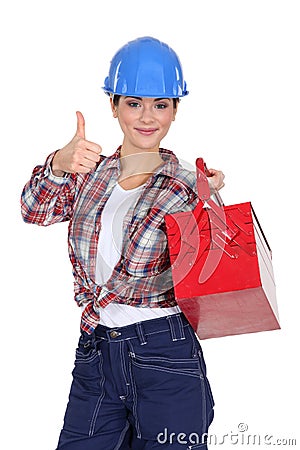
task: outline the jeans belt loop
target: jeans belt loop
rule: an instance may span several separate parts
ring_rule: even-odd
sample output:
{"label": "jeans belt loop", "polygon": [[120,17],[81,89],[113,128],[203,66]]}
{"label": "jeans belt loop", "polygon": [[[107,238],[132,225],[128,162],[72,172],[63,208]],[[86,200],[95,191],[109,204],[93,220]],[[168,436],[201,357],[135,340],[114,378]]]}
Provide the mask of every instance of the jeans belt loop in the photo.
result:
{"label": "jeans belt loop", "polygon": [[184,325],[182,319],[181,314],[174,314],[167,317],[170,329],[172,340],[173,341],[182,340],[186,339],[184,329]]}
{"label": "jeans belt loop", "polygon": [[143,345],[147,344],[147,341],[146,336],[144,331],[143,326],[141,322],[137,322],[136,325],[136,331],[141,345]]}

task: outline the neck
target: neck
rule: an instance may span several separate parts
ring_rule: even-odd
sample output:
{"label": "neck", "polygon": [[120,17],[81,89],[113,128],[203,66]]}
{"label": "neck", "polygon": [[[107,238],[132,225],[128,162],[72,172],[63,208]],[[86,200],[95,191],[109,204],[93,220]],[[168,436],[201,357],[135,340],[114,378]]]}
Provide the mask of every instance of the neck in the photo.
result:
{"label": "neck", "polygon": [[136,147],[130,143],[124,138],[121,148],[120,155],[122,157],[138,154],[145,153],[154,153],[159,154],[159,145],[153,148],[142,148]]}
{"label": "neck", "polygon": [[134,176],[143,176],[147,175],[149,176],[155,172],[158,167],[165,163],[164,162],[160,155],[158,151],[151,151],[127,154],[123,154],[121,148],[120,157],[121,179],[126,178]]}

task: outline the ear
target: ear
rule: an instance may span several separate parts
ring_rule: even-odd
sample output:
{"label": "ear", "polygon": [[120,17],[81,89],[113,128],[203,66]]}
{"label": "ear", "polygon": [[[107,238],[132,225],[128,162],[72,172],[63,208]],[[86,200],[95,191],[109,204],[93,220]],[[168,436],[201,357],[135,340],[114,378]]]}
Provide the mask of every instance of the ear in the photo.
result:
{"label": "ear", "polygon": [[113,102],[113,98],[111,95],[110,100],[111,109],[113,114],[114,119],[115,118],[119,117],[118,116],[117,108],[114,104]]}

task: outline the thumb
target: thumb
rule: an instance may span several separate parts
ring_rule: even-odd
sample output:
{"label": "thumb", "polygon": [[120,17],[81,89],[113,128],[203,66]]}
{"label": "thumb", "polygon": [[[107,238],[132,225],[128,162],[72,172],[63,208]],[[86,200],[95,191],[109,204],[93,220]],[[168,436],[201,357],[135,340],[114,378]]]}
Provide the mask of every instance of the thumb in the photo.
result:
{"label": "thumb", "polygon": [[85,139],[85,120],[81,112],[80,111],[76,111],[77,121],[77,125],[76,136],[80,137],[81,138]]}

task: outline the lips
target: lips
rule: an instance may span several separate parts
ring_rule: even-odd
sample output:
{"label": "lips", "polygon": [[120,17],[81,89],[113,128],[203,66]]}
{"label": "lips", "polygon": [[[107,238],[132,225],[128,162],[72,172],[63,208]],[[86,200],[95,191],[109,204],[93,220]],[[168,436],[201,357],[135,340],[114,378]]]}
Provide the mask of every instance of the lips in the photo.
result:
{"label": "lips", "polygon": [[153,134],[159,129],[155,128],[135,128],[136,131],[141,134],[145,136],[148,136]]}

